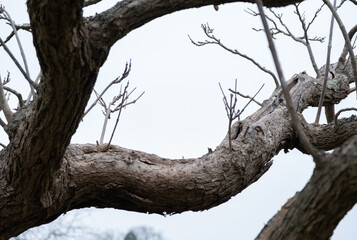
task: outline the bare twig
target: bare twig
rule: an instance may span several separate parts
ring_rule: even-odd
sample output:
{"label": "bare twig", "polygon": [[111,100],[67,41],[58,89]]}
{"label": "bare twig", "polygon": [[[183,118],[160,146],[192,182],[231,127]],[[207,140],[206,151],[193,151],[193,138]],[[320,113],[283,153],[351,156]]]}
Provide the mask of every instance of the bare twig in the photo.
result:
{"label": "bare twig", "polygon": [[230,52],[246,59],[251,62],[261,70],[264,72],[268,73],[273,79],[277,88],[279,85],[279,83],[277,78],[273,72],[269,70],[262,66],[258,63],[252,58],[238,51],[239,50],[229,48],[222,43],[221,40],[216,38],[213,34],[213,29],[208,26],[210,25],[206,24],[202,24],[201,26],[206,36],[210,39],[212,39],[212,41],[205,40],[204,42],[197,42],[193,41],[189,35],[188,36],[192,43],[197,46],[203,46],[209,44],[216,44],[218,45],[229,52]]}
{"label": "bare twig", "polygon": [[130,59],[129,64],[127,62],[123,73],[121,76],[122,77],[118,77],[108,84],[106,88],[102,91],[102,93],[97,96],[97,98],[92,104],[84,113],[83,117],[95,106],[98,101],[111,86],[118,83],[122,82],[129,74],[131,69],[131,61]]}
{"label": "bare twig", "polygon": [[305,17],[303,17],[299,10],[299,5],[301,4],[294,4],[295,6],[296,11],[295,12],[299,18],[304,33],[305,45],[308,51],[309,56],[314,70],[318,78],[319,77],[320,77],[319,71],[313,54],[309,39],[308,34],[308,29],[312,23],[315,19],[319,11],[320,12],[322,8],[322,7],[317,10],[315,14],[315,15],[311,21],[308,26],[306,26],[305,19]]}
{"label": "bare twig", "polygon": [[347,45],[348,51],[351,57],[351,66],[353,71],[353,75],[354,81],[357,87],[357,65],[354,55],[355,57],[353,50],[349,37],[342,21],[332,5],[329,0],[323,0],[324,2],[328,7],[332,13],[335,19],[338,24],[341,31],[345,40],[345,44]]}
{"label": "bare twig", "polygon": [[319,152],[315,149],[309,141],[305,133],[297,115],[295,111],[295,108],[289,93],[285,79],[280,65],[275,47],[268,25],[263,8],[262,0],[256,0],[257,5],[265,31],[269,44],[272,55],[280,81],[287,107],[292,119],[293,124],[297,133],[300,142],[307,152],[313,156],[315,162],[320,162],[321,157]]}
{"label": "bare twig", "polygon": [[[330,59],[332,44],[332,39],[334,23],[334,18],[332,14],[331,16],[330,29],[329,34],[329,38],[327,52],[325,72],[323,85],[318,106],[317,114],[315,120],[315,124],[318,124],[319,122],[322,107],[324,98],[325,96],[325,91],[327,83],[329,70],[330,63]],[[336,0],[334,0],[334,9],[336,6]]]}
{"label": "bare twig", "polygon": [[4,144],[0,143],[0,146],[4,148],[6,148],[6,144],[5,146]]}
{"label": "bare twig", "polygon": [[[30,24],[26,23],[21,25],[15,24],[16,30],[25,30],[31,32],[31,28]],[[6,43],[15,35],[15,31],[13,30],[4,41]],[[1,47],[1,43],[0,45]]]}
{"label": "bare twig", "polygon": [[29,76],[22,67],[12,53],[0,37],[0,42],[2,45],[4,49],[8,54],[13,61],[25,78],[29,83],[30,85],[36,89],[39,86],[34,82],[33,82]]}
{"label": "bare twig", "polygon": [[3,110],[5,117],[8,123],[10,123],[12,119],[13,115],[13,113],[10,108],[6,99],[5,96],[3,85],[3,83],[0,75],[0,110]]}
{"label": "bare twig", "polygon": [[135,103],[138,99],[142,98],[140,97],[145,93],[140,94],[138,98],[131,102],[126,104],[125,102],[126,102],[128,98],[131,93],[129,94],[127,94],[127,90],[129,86],[129,82],[128,82],[123,91],[123,93],[121,99],[121,104],[120,102],[121,107],[116,111],[118,111],[118,115],[116,120],[114,128],[107,146],[106,149],[108,149],[109,148],[115,132],[121,115],[121,113],[124,107],[132,103]]}
{"label": "bare twig", "polygon": [[338,126],[338,120],[337,122],[338,118],[338,117],[342,112],[351,111],[357,111],[357,108],[344,108],[346,109],[342,109],[336,113],[335,118],[335,126]]}
{"label": "bare twig", "polygon": [[[35,84],[39,85],[38,84],[42,76],[42,71],[40,71],[35,80]],[[26,101],[25,105],[29,104],[32,96],[34,96],[32,91],[30,91],[30,92],[26,100]]]}
{"label": "bare twig", "polygon": [[227,116],[229,121],[228,124],[228,134],[229,148],[231,152],[232,150],[232,144],[231,127],[234,120],[236,119],[240,120],[240,116],[244,111],[249,104],[253,101],[256,96],[260,91],[263,88],[264,84],[262,86],[257,92],[248,102],[242,109],[243,110],[236,109],[237,97],[238,93],[237,88],[237,80],[235,80],[235,89],[233,90],[229,89],[232,93],[230,95],[230,99],[229,103],[220,83],[219,82],[219,86],[223,96],[223,100]]}
{"label": "bare twig", "polygon": [[[30,78],[30,74],[26,58],[19,36],[18,36],[16,27],[13,20],[12,19],[9,13],[4,9],[3,8],[3,13],[4,13],[6,17],[13,29],[14,34],[18,44],[21,55],[25,68],[27,76]],[[30,86],[32,94],[34,95],[34,88],[30,82]]]}
{"label": "bare twig", "polygon": [[3,86],[4,90],[5,90],[12,93],[13,94],[18,98],[20,108],[21,106],[22,108],[24,104],[23,99],[21,94],[15,90],[9,87]]}
{"label": "bare twig", "polygon": [[[283,16],[282,14],[278,14],[270,8],[269,10],[279,22],[280,24],[284,29],[280,28],[274,19],[266,15],[265,16],[268,21],[274,26],[269,29],[271,33],[273,39],[275,39],[275,35],[282,34],[293,39],[295,41],[300,43],[304,45],[306,45],[305,40],[304,42],[304,37],[298,37],[293,34],[288,27],[284,22],[282,18]],[[308,38],[310,42],[311,41],[315,41],[322,42],[324,41],[324,37],[316,37],[312,38]],[[260,16],[260,14],[251,9],[248,8],[249,11],[246,10],[247,13],[253,16]],[[259,29],[253,28],[254,31],[264,31],[264,29]],[[317,13],[321,11],[320,7],[316,12],[315,14],[317,15]],[[314,22],[312,20],[310,23]]]}
{"label": "bare twig", "polygon": [[254,99],[255,98],[248,95],[245,95],[239,92],[240,91],[235,92],[234,90],[230,89],[228,89],[229,91],[242,97],[245,98],[251,99],[252,101],[260,106],[262,106],[262,103],[261,103]]}
{"label": "bare twig", "polygon": [[95,4],[102,1],[103,0],[85,0],[84,5],[84,7],[87,7]]}

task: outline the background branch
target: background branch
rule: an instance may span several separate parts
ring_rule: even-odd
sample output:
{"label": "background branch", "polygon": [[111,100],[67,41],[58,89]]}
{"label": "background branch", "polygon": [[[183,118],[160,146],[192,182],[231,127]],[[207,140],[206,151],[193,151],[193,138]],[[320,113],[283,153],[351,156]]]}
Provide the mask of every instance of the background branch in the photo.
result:
{"label": "background branch", "polygon": [[354,55],[353,49],[349,37],[342,21],[332,5],[329,0],[323,0],[324,2],[328,7],[332,13],[335,19],[338,24],[343,36],[345,40],[345,44],[347,45],[348,51],[351,57],[351,66],[353,71],[353,75],[354,81],[357,87],[357,64]]}

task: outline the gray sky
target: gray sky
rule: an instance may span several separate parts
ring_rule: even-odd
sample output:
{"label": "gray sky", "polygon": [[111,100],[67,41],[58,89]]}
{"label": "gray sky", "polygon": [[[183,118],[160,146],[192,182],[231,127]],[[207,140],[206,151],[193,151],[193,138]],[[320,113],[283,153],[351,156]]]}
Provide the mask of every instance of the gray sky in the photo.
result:
{"label": "gray sky", "polygon": [[[218,82],[226,89],[233,87],[237,78],[239,91],[245,94],[253,95],[264,82],[265,86],[256,99],[262,101],[270,96],[275,87],[272,79],[249,62],[216,46],[197,47],[192,45],[187,35],[198,41],[205,38],[200,26],[207,22],[214,30],[215,36],[228,46],[252,57],[268,69],[274,70],[265,35],[261,32],[252,31],[252,27],[261,28],[260,20],[244,12],[248,8],[256,9],[256,5],[237,3],[222,5],[217,13],[212,6],[178,12],[157,19],[130,33],[113,47],[106,63],[101,69],[95,89],[100,92],[109,82],[121,74],[127,61],[132,60],[132,70],[128,78],[132,87],[137,87],[137,95],[144,91],[144,96],[134,105],[129,106],[123,113],[113,143],[125,147],[153,153],[163,157],[176,158],[199,157],[207,152],[207,146],[214,149],[223,139],[227,130],[227,121]],[[296,151],[287,154],[281,153],[275,157],[273,166],[260,180],[226,203],[207,211],[195,213],[189,212],[167,217],[107,209],[103,210],[90,210],[90,216],[82,221],[91,226],[102,228],[116,228],[124,232],[133,227],[144,225],[152,227],[170,240],[193,239],[253,239],[284,203],[305,185],[312,173],[314,164],[311,158]],[[305,47],[281,35],[276,43],[286,80],[294,74],[306,70],[311,76],[315,75],[313,71]],[[72,143],[94,143],[99,140],[104,118],[98,106],[88,114],[72,139]],[[357,238],[357,211],[356,206],[339,225],[332,239],[337,240],[351,240]],[[4,51],[0,48],[0,73],[3,78],[7,70],[11,71],[12,81],[10,85],[19,89],[27,96],[28,86]],[[17,23],[29,22],[24,1],[16,1],[6,0],[1,2],[6,8]],[[33,78],[38,74],[39,70],[29,33],[20,32],[30,65],[30,71]],[[327,36],[330,19],[327,8],[323,8],[321,15],[311,29],[311,35]],[[348,30],[356,23],[356,7],[347,2],[340,12]],[[297,35],[301,35],[300,25],[292,7],[276,10],[283,12],[286,22]],[[334,36],[331,63],[336,61],[343,46],[342,35],[335,24],[336,29]],[[327,42],[323,44],[313,43],[313,49],[318,66],[321,67],[325,61]],[[100,3],[85,10],[85,15],[90,15],[112,6],[116,1],[104,0]],[[307,11],[306,16],[309,20],[321,1],[308,0],[301,6]],[[106,94],[104,98],[108,103],[120,88],[116,87]],[[4,39],[10,30],[3,22],[0,28],[0,36]],[[244,118],[258,109],[257,105],[251,104],[243,115]],[[309,122],[314,119],[315,109],[308,109],[305,115]],[[13,40],[8,44],[15,54],[20,56]],[[108,141],[114,121],[109,122],[108,133],[104,141]],[[0,132],[0,142],[6,143],[7,139],[4,132]],[[352,97],[343,106],[350,106],[356,102]],[[239,103],[242,108],[248,100],[240,98]],[[11,97],[12,102],[16,107],[15,98]]]}

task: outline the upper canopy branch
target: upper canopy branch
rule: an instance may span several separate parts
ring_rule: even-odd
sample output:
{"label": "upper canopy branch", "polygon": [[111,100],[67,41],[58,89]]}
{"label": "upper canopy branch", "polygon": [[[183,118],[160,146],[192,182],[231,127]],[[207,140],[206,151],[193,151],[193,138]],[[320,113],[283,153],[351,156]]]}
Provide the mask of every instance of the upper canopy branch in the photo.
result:
{"label": "upper canopy branch", "polygon": [[[99,43],[105,45],[105,48],[111,47],[115,42],[123,37],[131,31],[139,27],[152,20],[170,13],[181,10],[200,7],[210,5],[217,5],[225,3],[240,2],[247,2],[254,3],[254,0],[169,0],[171,1],[163,0],[153,0],[149,1],[145,0],[125,0],[119,2],[114,6],[106,11],[89,18],[87,23],[91,31],[93,44],[99,47]],[[304,0],[288,0],[284,1],[278,0],[265,0],[264,5],[268,7],[277,7],[284,6],[295,3],[301,2]]]}

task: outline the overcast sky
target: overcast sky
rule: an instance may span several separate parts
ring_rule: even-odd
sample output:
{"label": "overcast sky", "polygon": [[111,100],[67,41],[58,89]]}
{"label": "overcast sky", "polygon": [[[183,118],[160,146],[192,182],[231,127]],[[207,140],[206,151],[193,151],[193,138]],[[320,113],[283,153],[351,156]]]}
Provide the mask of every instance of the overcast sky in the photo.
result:
{"label": "overcast sky", "polygon": [[[132,70],[128,78],[132,87],[136,87],[136,96],[145,91],[144,96],[134,105],[129,106],[122,114],[119,126],[112,143],[128,148],[144,151],[168,158],[199,157],[207,152],[207,147],[214,149],[223,139],[227,131],[227,121],[218,82],[226,89],[233,87],[237,78],[239,91],[252,96],[264,82],[265,86],[257,98],[260,102],[270,96],[275,87],[274,83],[270,76],[262,72],[249,62],[216,46],[195,47],[189,40],[188,33],[195,41],[205,40],[200,24],[207,23],[214,29],[215,36],[228,46],[252,57],[268,69],[275,71],[265,36],[262,32],[254,32],[252,28],[261,28],[261,20],[246,13],[247,7],[256,10],[256,5],[237,3],[222,5],[217,13],[212,6],[178,12],[157,19],[130,33],[114,45],[106,63],[101,69],[95,89],[100,92],[112,80],[122,73],[126,62],[131,59]],[[143,225],[152,227],[169,240],[196,239],[253,239],[268,221],[281,207],[284,203],[305,185],[312,173],[314,164],[311,158],[296,151],[287,154],[281,153],[274,158],[274,163],[270,170],[253,185],[224,204],[204,212],[189,212],[172,216],[149,215],[109,209],[101,210],[90,210],[90,216],[82,221],[95,228],[118,229],[124,233],[133,227]],[[311,76],[315,76],[305,48],[288,38],[279,35],[277,42],[278,50],[286,80],[294,74],[306,70]],[[94,143],[99,140],[104,118],[99,107],[95,107],[85,118],[72,139],[72,143]],[[22,92],[25,97],[28,93],[27,84],[4,51],[0,48],[0,73],[3,78],[10,70],[12,78],[11,86]],[[337,240],[357,240],[357,208],[353,209],[339,225],[332,239]],[[29,22],[24,1],[0,0],[17,23]],[[31,77],[35,78],[39,71],[30,34],[25,32],[19,32],[30,64]],[[329,11],[325,7],[311,29],[311,36],[327,36],[330,19]],[[287,24],[297,35],[301,36],[301,26],[293,12],[294,8],[288,7],[275,10],[282,13]],[[356,23],[356,7],[349,2],[339,10],[348,30]],[[341,34],[335,25],[331,63],[336,61],[343,46]],[[327,43],[313,43],[313,50],[319,68],[325,63]],[[112,0],[104,0],[99,4],[85,9],[85,15],[91,15],[106,9],[116,3]],[[308,0],[302,4],[308,20],[313,16],[321,1]],[[0,24],[0,35],[3,40],[11,30],[5,23]],[[119,90],[118,85],[105,95],[104,98],[108,103]],[[259,106],[251,104],[242,116],[245,117],[257,110]],[[314,120],[315,109],[308,109],[304,115],[310,121]],[[19,52],[13,39],[8,45],[20,60]],[[4,132],[0,132],[0,143],[7,143],[7,138]],[[355,104],[355,100],[348,99],[344,106]],[[242,108],[247,100],[241,98],[238,102]],[[109,124],[108,133],[112,128],[116,115]],[[16,106],[16,99],[11,97],[12,105]],[[109,141],[109,132],[103,141]]]}

